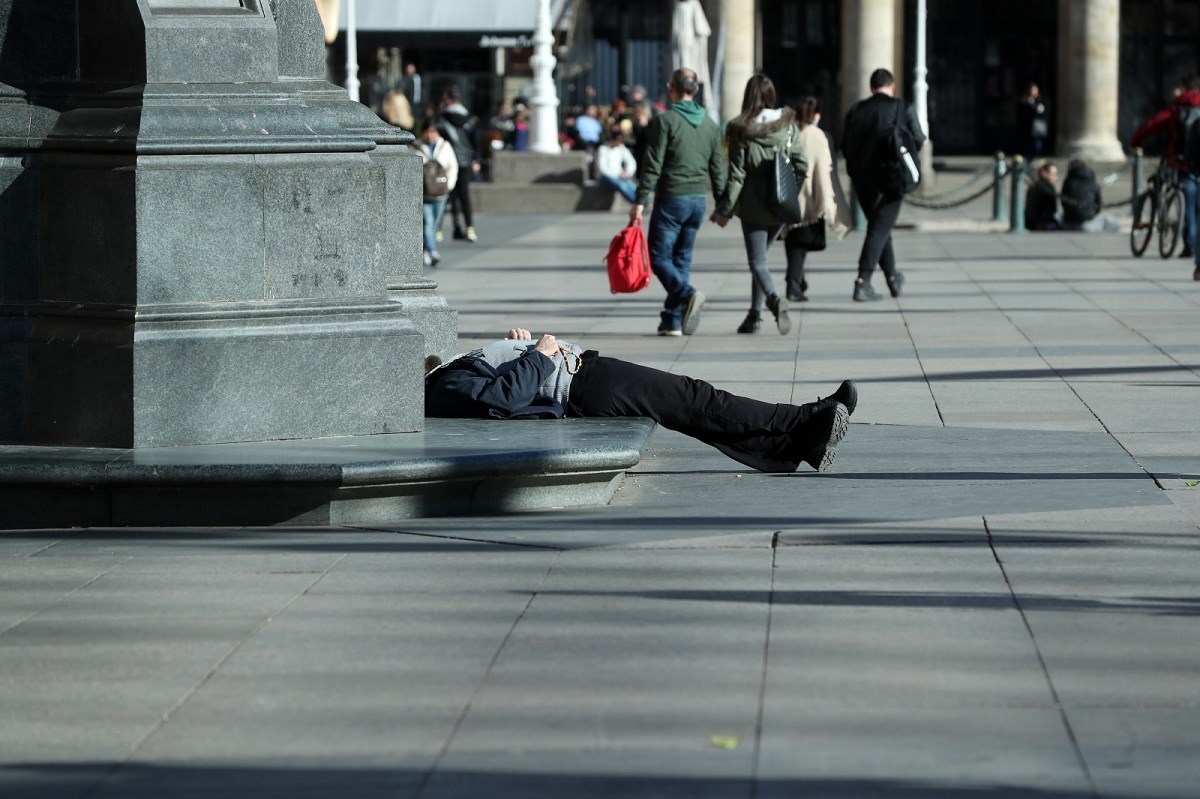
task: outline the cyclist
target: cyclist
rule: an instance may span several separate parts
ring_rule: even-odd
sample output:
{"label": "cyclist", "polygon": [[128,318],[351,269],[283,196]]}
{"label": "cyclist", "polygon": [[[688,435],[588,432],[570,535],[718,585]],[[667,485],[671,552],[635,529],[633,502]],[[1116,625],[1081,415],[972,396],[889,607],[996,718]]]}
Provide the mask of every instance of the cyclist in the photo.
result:
{"label": "cyclist", "polygon": [[1179,140],[1182,124],[1190,116],[1200,116],[1200,77],[1188,76],[1181,81],[1172,103],[1152,116],[1133,133],[1130,140],[1132,147],[1140,146],[1144,140],[1165,131],[1167,135],[1166,159],[1169,166],[1177,171],[1181,188],[1184,194],[1183,257],[1196,257],[1195,279],[1200,280],[1200,254],[1196,250],[1195,243],[1198,208],[1200,201],[1200,185],[1183,156],[1183,142]]}

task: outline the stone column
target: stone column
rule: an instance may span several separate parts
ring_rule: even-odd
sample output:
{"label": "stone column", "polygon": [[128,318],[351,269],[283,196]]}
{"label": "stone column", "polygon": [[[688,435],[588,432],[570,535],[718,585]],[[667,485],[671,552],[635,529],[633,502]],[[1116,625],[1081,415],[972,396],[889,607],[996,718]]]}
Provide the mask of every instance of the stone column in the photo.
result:
{"label": "stone column", "polygon": [[895,72],[897,27],[896,22],[896,0],[842,0],[842,104],[843,114],[856,102],[870,94],[869,77],[874,70],[883,67]]}
{"label": "stone column", "polygon": [[738,115],[741,111],[743,96],[747,82],[754,75],[757,65],[755,47],[755,22],[756,10],[754,0],[721,0],[720,10],[721,16],[720,22],[724,24],[724,65],[721,83],[721,115],[728,120]]}
{"label": "stone column", "polygon": [[420,268],[420,161],[408,147],[412,135],[385,124],[325,80],[321,23],[313,0],[112,0],[102,3],[67,0],[0,0],[0,368],[0,441],[92,447],[151,447],[417,431],[423,428],[423,355],[453,349],[454,317]]}
{"label": "stone column", "polygon": [[1059,131],[1059,151],[1069,156],[1102,162],[1124,161],[1125,155],[1117,134],[1118,118],[1119,42],[1120,0],[1060,0],[1059,11],[1059,96],[1057,100]]}

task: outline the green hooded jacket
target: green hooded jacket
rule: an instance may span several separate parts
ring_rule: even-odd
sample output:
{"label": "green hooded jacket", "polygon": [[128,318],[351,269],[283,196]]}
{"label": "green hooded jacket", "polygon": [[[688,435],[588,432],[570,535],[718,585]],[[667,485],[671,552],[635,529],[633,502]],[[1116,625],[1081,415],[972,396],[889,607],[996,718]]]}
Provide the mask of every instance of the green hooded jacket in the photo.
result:
{"label": "green hooded jacket", "polygon": [[639,165],[641,173],[637,194],[637,204],[646,205],[651,192],[661,199],[705,195],[711,182],[713,193],[718,197],[724,193],[726,176],[724,159],[720,144],[721,134],[717,126],[707,115],[704,108],[689,100],[674,103],[670,110],[654,119],[648,133],[649,139],[643,163]]}

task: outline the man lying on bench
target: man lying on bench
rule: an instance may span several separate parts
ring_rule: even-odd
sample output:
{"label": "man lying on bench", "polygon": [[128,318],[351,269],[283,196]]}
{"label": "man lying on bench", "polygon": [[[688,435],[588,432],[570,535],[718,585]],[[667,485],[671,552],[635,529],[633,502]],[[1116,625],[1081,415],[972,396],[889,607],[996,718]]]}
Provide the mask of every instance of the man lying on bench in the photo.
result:
{"label": "man lying on bench", "polygon": [[444,364],[434,355],[426,360],[425,413],[430,417],[479,418],[644,417],[713,446],[736,461],[762,472],[794,472],[803,461],[819,471],[828,470],[858,400],[854,382],[844,381],[833,395],[803,405],[773,404],[718,390],[704,381],[606,357],[543,333],[535,342],[529,330],[513,328],[504,339],[459,356]]}

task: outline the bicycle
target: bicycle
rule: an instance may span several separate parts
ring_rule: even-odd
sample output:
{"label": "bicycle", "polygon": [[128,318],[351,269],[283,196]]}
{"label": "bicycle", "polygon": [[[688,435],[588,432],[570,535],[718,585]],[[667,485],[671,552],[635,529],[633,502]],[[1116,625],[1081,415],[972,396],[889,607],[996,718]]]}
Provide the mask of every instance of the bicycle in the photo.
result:
{"label": "bicycle", "polygon": [[1150,239],[1156,230],[1158,235],[1158,250],[1161,257],[1166,260],[1173,255],[1179,240],[1183,214],[1183,196],[1175,170],[1168,167],[1165,159],[1160,159],[1156,172],[1147,181],[1148,187],[1135,198],[1133,205],[1133,222],[1130,234],[1130,246],[1134,256],[1141,257],[1148,247]]}

